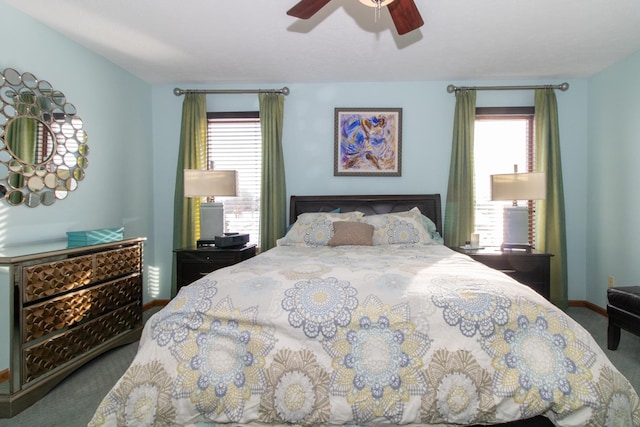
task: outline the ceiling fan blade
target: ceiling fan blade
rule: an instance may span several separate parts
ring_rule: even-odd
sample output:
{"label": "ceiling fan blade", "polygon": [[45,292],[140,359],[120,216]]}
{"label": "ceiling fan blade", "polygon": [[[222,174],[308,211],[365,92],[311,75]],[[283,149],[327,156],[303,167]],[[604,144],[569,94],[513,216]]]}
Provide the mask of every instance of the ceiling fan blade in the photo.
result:
{"label": "ceiling fan blade", "polygon": [[293,16],[302,19],[307,19],[312,16],[328,3],[331,0],[302,0],[287,11],[287,15]]}
{"label": "ceiling fan blade", "polygon": [[413,0],[396,0],[387,5],[393,21],[399,35],[403,35],[420,27],[424,24],[423,20]]}

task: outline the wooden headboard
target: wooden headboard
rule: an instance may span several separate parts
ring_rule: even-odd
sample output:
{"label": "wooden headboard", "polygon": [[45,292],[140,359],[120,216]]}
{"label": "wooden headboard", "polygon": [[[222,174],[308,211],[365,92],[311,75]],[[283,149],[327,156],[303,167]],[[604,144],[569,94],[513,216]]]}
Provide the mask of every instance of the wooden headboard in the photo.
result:
{"label": "wooden headboard", "polygon": [[341,212],[359,211],[367,215],[407,211],[414,207],[418,207],[422,213],[435,223],[437,231],[442,235],[442,215],[440,194],[428,194],[424,195],[333,195],[311,196],[290,196],[290,208],[289,223],[293,224],[300,213],[311,212],[328,212],[339,208]]}

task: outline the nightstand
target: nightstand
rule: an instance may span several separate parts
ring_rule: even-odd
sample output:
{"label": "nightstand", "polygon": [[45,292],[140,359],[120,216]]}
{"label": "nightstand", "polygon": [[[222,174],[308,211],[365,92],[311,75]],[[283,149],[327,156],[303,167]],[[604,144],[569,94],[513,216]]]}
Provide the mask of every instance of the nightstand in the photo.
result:
{"label": "nightstand", "polygon": [[221,268],[233,265],[250,258],[256,255],[256,244],[247,244],[239,248],[220,248],[216,247],[198,248],[192,247],[173,250],[176,255],[177,290],[195,281],[213,271]]}
{"label": "nightstand", "polygon": [[517,251],[501,251],[497,248],[471,249],[453,248],[457,251],[465,254],[469,256],[473,259],[495,269],[503,272],[538,292],[548,300],[550,299],[550,258],[554,255],[547,253]]}

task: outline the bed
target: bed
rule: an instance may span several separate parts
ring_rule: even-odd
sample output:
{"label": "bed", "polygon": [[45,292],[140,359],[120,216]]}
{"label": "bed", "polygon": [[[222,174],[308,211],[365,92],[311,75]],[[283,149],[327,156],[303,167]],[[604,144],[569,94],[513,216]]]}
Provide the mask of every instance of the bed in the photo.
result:
{"label": "bed", "polygon": [[403,195],[399,196],[291,196],[291,228],[276,247],[242,263],[216,271],[183,288],[171,302],[147,321],[135,360],[98,407],[90,425],[363,425],[556,425],[563,426],[640,425],[639,396],[609,360],[587,331],[533,290],[443,245],[440,195]]}

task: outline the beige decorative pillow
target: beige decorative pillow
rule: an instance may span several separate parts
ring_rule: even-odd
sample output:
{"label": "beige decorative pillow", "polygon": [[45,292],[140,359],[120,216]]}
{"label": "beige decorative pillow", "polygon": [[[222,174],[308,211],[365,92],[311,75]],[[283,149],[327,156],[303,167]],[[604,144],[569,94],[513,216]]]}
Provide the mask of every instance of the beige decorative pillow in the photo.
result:
{"label": "beige decorative pillow", "polygon": [[333,228],[334,232],[333,237],[329,240],[328,245],[331,246],[352,245],[369,246],[373,246],[373,236],[374,228],[372,225],[360,222],[340,221],[333,222]]}

